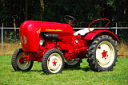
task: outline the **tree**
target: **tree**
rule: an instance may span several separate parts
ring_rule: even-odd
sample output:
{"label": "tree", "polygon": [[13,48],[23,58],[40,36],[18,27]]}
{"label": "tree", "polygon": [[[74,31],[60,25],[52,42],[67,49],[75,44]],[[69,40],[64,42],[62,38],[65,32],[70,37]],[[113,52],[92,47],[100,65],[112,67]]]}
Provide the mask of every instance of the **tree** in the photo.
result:
{"label": "tree", "polygon": [[42,0],[40,0],[40,4],[43,11],[44,13],[44,1]]}
{"label": "tree", "polygon": [[[21,23],[25,20],[31,20],[29,19],[36,20],[50,21],[59,22],[64,22],[64,15],[71,15],[75,17],[76,17],[79,22],[89,22],[95,19],[96,19],[100,18],[105,17],[118,22],[127,22],[128,20],[128,4],[127,6],[128,0],[10,0],[0,0],[0,6],[1,4],[0,11],[0,22],[13,22],[15,18],[15,22],[17,23],[17,22]],[[16,25],[19,26],[20,24]]]}

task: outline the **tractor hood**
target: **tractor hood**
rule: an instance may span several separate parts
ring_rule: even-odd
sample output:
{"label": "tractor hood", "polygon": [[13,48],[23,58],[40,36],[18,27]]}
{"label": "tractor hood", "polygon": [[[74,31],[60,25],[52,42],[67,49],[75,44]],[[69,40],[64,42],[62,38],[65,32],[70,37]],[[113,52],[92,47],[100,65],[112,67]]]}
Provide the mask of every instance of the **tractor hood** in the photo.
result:
{"label": "tractor hood", "polygon": [[31,21],[26,21],[21,25],[20,30],[26,30],[36,32],[67,32],[65,33],[69,32],[69,33],[73,31],[73,28],[68,24],[64,24],[55,22],[51,22],[39,21],[35,21],[29,20]]}
{"label": "tractor hood", "polygon": [[41,32],[44,32],[52,34],[71,34],[73,33],[73,29],[69,24],[65,24],[53,22],[36,21],[29,20],[30,21],[25,21],[20,27],[20,36],[22,44],[23,50],[26,51],[30,51],[28,52],[33,51],[37,51],[37,50],[39,46],[39,40],[40,42],[39,37],[39,36]]}

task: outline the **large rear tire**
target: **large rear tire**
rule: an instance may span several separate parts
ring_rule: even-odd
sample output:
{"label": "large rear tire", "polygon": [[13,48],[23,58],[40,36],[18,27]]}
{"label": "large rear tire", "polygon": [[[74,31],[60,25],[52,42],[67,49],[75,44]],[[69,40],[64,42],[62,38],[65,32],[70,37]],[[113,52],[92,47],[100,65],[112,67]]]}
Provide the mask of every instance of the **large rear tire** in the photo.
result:
{"label": "large rear tire", "polygon": [[14,52],[14,53],[12,57],[11,64],[12,62],[12,67],[13,67],[15,71],[22,71],[20,70],[25,71],[31,70],[31,69],[33,65],[33,61],[26,61],[24,57],[24,53],[22,49],[22,48],[18,49]]}
{"label": "large rear tire", "polygon": [[87,62],[88,60],[89,65],[91,68],[93,70],[98,72],[103,71],[108,71],[112,70],[115,65],[115,64],[117,60],[117,51],[113,38],[107,35],[102,35],[93,40],[88,50],[88,57]]}
{"label": "large rear tire", "polygon": [[64,57],[61,51],[57,49],[51,49],[47,51],[44,55],[42,59],[42,67],[43,71],[47,74],[54,74],[61,73],[62,69],[63,71],[64,65]]}

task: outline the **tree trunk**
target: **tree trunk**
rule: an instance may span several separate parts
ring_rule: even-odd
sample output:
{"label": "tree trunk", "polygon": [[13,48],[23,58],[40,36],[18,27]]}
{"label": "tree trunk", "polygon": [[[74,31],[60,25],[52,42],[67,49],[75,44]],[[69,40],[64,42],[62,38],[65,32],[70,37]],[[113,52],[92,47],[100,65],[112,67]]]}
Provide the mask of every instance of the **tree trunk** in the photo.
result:
{"label": "tree trunk", "polygon": [[7,35],[8,33],[6,29],[4,32],[4,41],[8,43],[8,39]]}
{"label": "tree trunk", "polygon": [[28,0],[25,0],[25,20],[28,20]]}
{"label": "tree trunk", "polygon": [[[101,11],[97,11],[97,15],[100,19],[101,15]],[[102,27],[102,21],[100,21],[98,25],[98,27]]]}
{"label": "tree trunk", "polygon": [[42,0],[40,0],[40,4],[43,11],[44,11],[44,1]]}
{"label": "tree trunk", "polygon": [[15,21],[16,21],[14,17],[13,21],[14,31],[14,38],[16,41],[16,25]]}

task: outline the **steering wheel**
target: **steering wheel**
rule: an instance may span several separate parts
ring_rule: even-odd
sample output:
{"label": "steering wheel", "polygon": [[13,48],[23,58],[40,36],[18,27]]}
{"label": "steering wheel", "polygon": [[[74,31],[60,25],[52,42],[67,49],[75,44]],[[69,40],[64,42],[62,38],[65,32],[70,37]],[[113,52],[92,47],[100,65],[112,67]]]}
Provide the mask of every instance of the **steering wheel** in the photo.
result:
{"label": "steering wheel", "polygon": [[65,17],[64,17],[66,22],[70,25],[73,26],[76,24],[78,25],[78,23],[73,24],[74,21],[77,21],[74,17],[69,15],[65,15]]}

